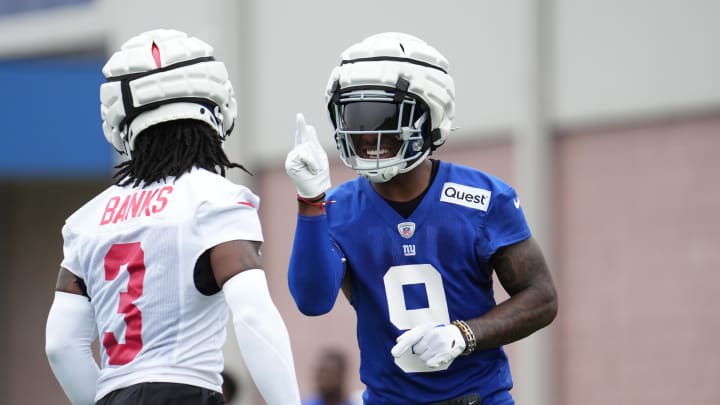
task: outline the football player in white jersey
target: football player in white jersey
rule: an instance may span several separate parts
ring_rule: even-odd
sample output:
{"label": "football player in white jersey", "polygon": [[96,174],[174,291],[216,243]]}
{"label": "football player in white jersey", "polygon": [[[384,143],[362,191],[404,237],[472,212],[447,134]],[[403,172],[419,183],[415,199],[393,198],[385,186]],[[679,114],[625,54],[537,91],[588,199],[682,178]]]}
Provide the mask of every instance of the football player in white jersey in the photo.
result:
{"label": "football player in white jersey", "polygon": [[[314,128],[299,115],[294,147],[287,156],[286,169],[298,191],[299,213],[288,275],[290,288],[298,308],[307,315],[320,315],[332,309],[341,288],[356,311],[358,341],[360,348],[360,376],[366,387],[363,397],[365,405],[408,404],[456,405],[512,405],[510,367],[502,346],[522,338],[551,323],[557,312],[556,292],[542,252],[532,236],[514,189],[498,178],[476,169],[430,158],[431,152],[446,142],[454,115],[454,85],[445,56],[417,37],[400,33],[382,33],[367,38],[342,52],[342,61],[331,73],[325,97],[341,161],[361,175],[331,190],[327,157],[317,139]],[[496,304],[493,291],[493,271],[511,298]]]}
{"label": "football player in white jersey", "polygon": [[[287,328],[270,296],[259,251],[263,238],[257,210],[260,199],[247,188],[224,179],[226,169],[243,166],[228,161],[221,144],[232,130],[236,116],[236,102],[224,63],[214,60],[212,46],[176,30],[152,30],[131,38],[110,58],[102,70],[107,80],[100,89],[103,130],[108,142],[129,158],[117,166],[116,182],[70,216],[63,227],[64,255],[46,327],[46,350],[53,373],[73,404],[223,404],[221,372],[224,366],[222,347],[225,341],[228,312],[232,313],[237,342],[252,378],[268,405],[300,404],[300,400]],[[99,336],[101,364],[99,368],[93,357],[91,343]]]}

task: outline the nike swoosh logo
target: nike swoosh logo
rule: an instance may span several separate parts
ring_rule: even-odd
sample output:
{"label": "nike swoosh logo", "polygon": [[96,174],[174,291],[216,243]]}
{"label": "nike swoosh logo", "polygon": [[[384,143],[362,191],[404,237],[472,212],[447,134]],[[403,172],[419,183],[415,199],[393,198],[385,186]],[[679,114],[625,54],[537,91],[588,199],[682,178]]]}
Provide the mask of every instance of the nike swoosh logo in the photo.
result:
{"label": "nike swoosh logo", "polygon": [[[513,202],[515,207],[517,208],[515,209],[519,209],[520,207],[520,203],[519,198],[516,197]],[[467,405],[472,405],[470,404],[469,404]]]}

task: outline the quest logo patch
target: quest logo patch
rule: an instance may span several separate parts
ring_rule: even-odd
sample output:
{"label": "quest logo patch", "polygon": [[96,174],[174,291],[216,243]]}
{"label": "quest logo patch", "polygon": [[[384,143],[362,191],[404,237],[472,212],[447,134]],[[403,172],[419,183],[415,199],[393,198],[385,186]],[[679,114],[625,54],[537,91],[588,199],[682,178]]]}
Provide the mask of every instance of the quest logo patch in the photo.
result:
{"label": "quest logo patch", "polygon": [[474,209],[478,209],[487,212],[489,205],[491,195],[491,191],[485,189],[472,187],[460,184],[448,182],[443,185],[440,201],[446,202],[463,206]]}

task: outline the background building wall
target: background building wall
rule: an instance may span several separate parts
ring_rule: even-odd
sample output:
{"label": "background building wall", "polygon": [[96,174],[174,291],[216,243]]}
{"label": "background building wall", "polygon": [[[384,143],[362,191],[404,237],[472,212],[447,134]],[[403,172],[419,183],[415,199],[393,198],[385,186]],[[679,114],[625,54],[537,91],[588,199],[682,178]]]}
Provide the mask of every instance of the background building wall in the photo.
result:
{"label": "background building wall", "polygon": [[[534,391],[533,381],[551,384],[551,400],[525,401],[534,405],[719,403],[720,393],[712,378],[720,374],[712,338],[720,328],[720,318],[711,300],[720,258],[714,247],[720,245],[716,153],[720,139],[720,27],[720,3],[710,0],[546,0],[465,0],[444,4],[426,0],[343,2],[320,0],[312,2],[219,0],[208,3],[184,1],[96,1],[47,2],[48,8],[0,7],[0,39],[0,60],[63,55],[76,58],[100,48],[112,52],[129,37],[149,28],[178,28],[211,42],[228,66],[239,100],[239,123],[225,148],[233,159],[249,166],[255,177],[232,171],[230,179],[249,185],[262,197],[261,213],[266,239],[264,247],[272,294],[290,329],[301,390],[310,393],[312,360],[322,345],[338,345],[349,351],[352,367],[357,367],[353,311],[341,296],[331,315],[315,318],[302,317],[291,302],[285,275],[295,222],[294,190],[283,169],[283,158],[292,145],[295,113],[302,112],[315,125],[332,162],[334,185],[354,175],[338,161],[323,104],[323,90],[343,48],[379,31],[406,31],[427,40],[449,58],[457,90],[457,129],[436,156],[489,171],[516,185],[524,203],[548,209],[528,210],[529,219],[543,239],[560,293],[560,315],[540,344],[515,343],[507,347],[517,379],[514,391],[520,398]],[[105,171],[80,179],[70,175],[47,179],[0,172],[0,251],[6,282],[2,287],[2,346],[6,355],[0,371],[4,404],[65,403],[42,352],[44,324],[61,253],[60,227],[64,218],[111,180]],[[260,403],[230,334],[226,352],[227,366],[243,378],[243,404]],[[43,108],[73,109],[39,94],[37,104],[28,105],[28,120],[43,120]],[[549,171],[539,184],[526,183],[536,174],[532,159],[549,158]],[[22,118],[0,109],[0,137],[18,136],[6,123]],[[548,137],[540,144],[526,148],[534,132]],[[548,353],[538,367],[529,361],[534,352]],[[73,127],[57,127],[58,135],[72,133]],[[100,128],[84,136],[103,137]],[[355,374],[352,388],[362,389]],[[0,108],[13,102],[2,98]],[[28,388],[25,375],[36,385]],[[543,35],[537,38],[539,20]]]}
{"label": "background building wall", "polygon": [[556,145],[558,157],[555,168],[557,188],[562,191],[555,207],[558,283],[561,293],[561,309],[556,328],[562,404],[661,404],[686,403],[710,405],[719,402],[720,392],[715,376],[720,375],[715,336],[720,330],[720,319],[716,306],[720,234],[717,210],[720,192],[717,182],[720,165],[715,153],[720,149],[720,115],[709,118],[659,121],[633,126],[578,131],[558,139]]}

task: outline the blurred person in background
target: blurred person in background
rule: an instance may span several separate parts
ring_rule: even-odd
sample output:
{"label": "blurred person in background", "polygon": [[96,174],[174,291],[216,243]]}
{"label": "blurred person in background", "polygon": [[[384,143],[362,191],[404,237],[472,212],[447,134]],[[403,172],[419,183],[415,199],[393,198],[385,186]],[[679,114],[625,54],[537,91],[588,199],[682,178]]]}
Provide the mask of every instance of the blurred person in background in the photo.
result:
{"label": "blurred person in background", "polygon": [[[245,168],[229,161],[221,145],[233,128],[237,112],[233,89],[224,64],[214,59],[211,45],[176,30],[152,30],[131,38],[107,62],[102,70],[107,80],[100,89],[103,130],[108,142],[129,158],[117,166],[116,182],[69,217],[62,230],[64,255],[46,327],[46,351],[53,373],[73,404],[223,404],[221,371],[225,365],[222,352],[229,308],[232,313],[239,349],[258,389],[268,404],[284,405],[301,403],[287,329],[269,294],[260,252],[263,239],[258,213],[259,198],[247,188],[224,179],[226,168]],[[91,344],[100,332],[101,364],[99,368],[92,355]]]}
{"label": "blurred person in background", "polygon": [[[342,52],[342,63],[333,70],[324,96],[342,162],[361,176],[331,190],[327,157],[311,125],[298,113],[295,145],[286,158],[286,170],[298,190],[297,225],[288,273],[290,290],[299,309],[306,315],[319,315],[331,311],[340,288],[356,311],[361,363],[360,376],[366,388],[362,398],[367,405],[413,403],[467,405],[513,404],[511,370],[502,346],[517,341],[548,325],[555,318],[558,306],[555,288],[541,249],[532,236],[515,190],[503,181],[477,169],[429,158],[432,152],[446,142],[454,116],[454,83],[448,72],[448,60],[434,48],[418,38],[403,33],[384,33],[371,36]],[[493,271],[510,297],[497,305],[493,291]]]}
{"label": "blurred person in background", "polygon": [[346,385],[347,367],[347,359],[345,353],[338,349],[330,348],[325,348],[321,352],[316,362],[314,369],[315,394],[303,401],[303,405],[356,405],[351,400],[347,391]]}

